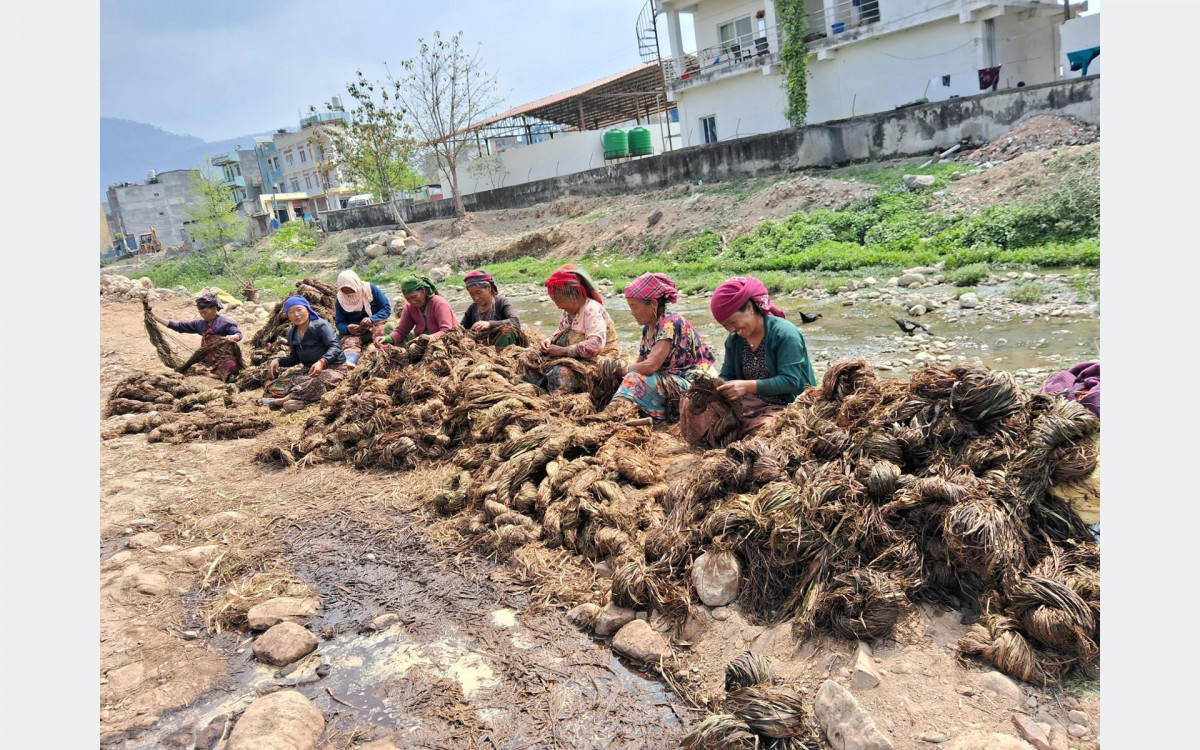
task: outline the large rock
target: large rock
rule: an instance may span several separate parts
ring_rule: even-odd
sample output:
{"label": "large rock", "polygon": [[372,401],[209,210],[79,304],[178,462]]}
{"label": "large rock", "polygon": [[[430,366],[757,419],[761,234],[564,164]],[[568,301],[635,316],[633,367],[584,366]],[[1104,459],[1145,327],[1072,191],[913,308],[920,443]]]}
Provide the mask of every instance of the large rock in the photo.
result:
{"label": "large rock", "polygon": [[613,640],[613,649],[627,656],[645,663],[656,663],[670,655],[671,649],[665,638],[659,633],[654,631],[645,620],[636,619],[622,627],[617,633]]}
{"label": "large rock", "polygon": [[594,632],[598,635],[603,636],[611,635],[636,618],[636,612],[632,609],[620,607],[610,601],[601,610],[595,620]]}
{"label": "large rock", "polygon": [[227,750],[314,750],[318,739],[325,729],[325,720],[320,710],[301,694],[292,689],[273,693],[257,700],[248,707],[234,727],[230,735]]}
{"label": "large rock", "polygon": [[959,306],[964,309],[973,309],[979,307],[979,299],[976,293],[970,292],[962,295],[958,300]]}
{"label": "large rock", "polygon": [[450,278],[453,272],[450,266],[445,264],[433,267],[429,270],[428,275],[430,279],[435,282],[442,282]]}
{"label": "large rock", "polygon": [[133,549],[157,547],[162,544],[162,537],[158,533],[151,531],[136,534],[128,540],[128,547]]}
{"label": "large rock", "polygon": [[814,705],[814,714],[817,722],[833,750],[893,750],[894,746],[876,727],[873,720],[859,705],[851,693],[832,680],[826,680],[816,694]]}
{"label": "large rock", "polygon": [[736,599],[740,572],[736,557],[731,552],[705,552],[696,559],[692,567],[692,581],[701,600],[708,607],[719,607],[728,605]]}
{"label": "large rock", "polygon": [[943,750],[1032,750],[1033,746],[1013,736],[997,733],[991,733],[980,730],[971,730],[956,737],[949,742],[942,746]]}
{"label": "large rock", "polygon": [[935,178],[930,175],[904,175],[902,178],[904,185],[911,190],[924,189],[932,187],[935,182]]}
{"label": "large rock", "polygon": [[582,629],[589,630],[593,627],[600,613],[601,609],[596,603],[587,602],[576,606],[567,612],[566,616],[569,622]]}
{"label": "large rock", "polygon": [[319,603],[317,599],[309,597],[302,598],[296,597],[277,597],[251,607],[248,612],[247,617],[249,627],[253,630],[265,630],[283,621],[295,621],[303,617],[310,616],[316,613]]}
{"label": "large rock", "polygon": [[648,226],[652,227],[658,223],[661,219],[663,215],[662,210],[656,210],[651,213],[647,220]]}
{"label": "large rock", "polygon": [[896,282],[898,286],[905,287],[914,286],[912,285],[924,283],[925,278],[922,274],[914,273],[905,273],[897,278]]}
{"label": "large rock", "polygon": [[993,670],[982,674],[975,680],[975,684],[982,689],[1000,696],[1008,704],[1004,707],[1014,707],[1019,705],[1022,700],[1021,689],[1013,680],[1001,673]]}
{"label": "large rock", "polygon": [[385,254],[386,250],[384,246],[379,244],[371,244],[366,248],[364,253],[367,258],[374,259],[381,257]]}
{"label": "large rock", "polygon": [[391,255],[399,255],[405,250],[405,240],[397,238],[387,242],[387,253]]}
{"label": "large rock", "polygon": [[856,652],[855,663],[851,678],[851,689],[856,692],[873,688],[879,685],[882,678],[875,665],[873,654],[870,648],[867,644],[859,642]]}
{"label": "large rock", "polygon": [[317,648],[317,639],[307,629],[293,622],[284,621],[271,627],[253,643],[253,652],[260,661],[275,666],[285,666],[305,656]]}

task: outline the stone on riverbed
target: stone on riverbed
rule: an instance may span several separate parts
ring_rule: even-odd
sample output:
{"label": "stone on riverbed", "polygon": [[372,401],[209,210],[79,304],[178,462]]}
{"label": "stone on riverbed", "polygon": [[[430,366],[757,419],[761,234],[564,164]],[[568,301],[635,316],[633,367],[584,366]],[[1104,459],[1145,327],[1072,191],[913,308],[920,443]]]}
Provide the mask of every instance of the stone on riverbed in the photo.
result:
{"label": "stone on riverbed", "polygon": [[248,625],[253,630],[265,630],[285,620],[292,621],[302,617],[310,616],[316,613],[319,603],[317,599],[309,597],[302,598],[296,597],[277,597],[251,607],[247,614]]}
{"label": "stone on riverbed", "polygon": [[318,739],[325,729],[325,720],[320,710],[301,694],[293,690],[284,690],[258,699],[247,708],[231,732],[227,750],[314,750]]}
{"label": "stone on riverbed", "polygon": [[271,627],[254,642],[253,651],[257,658],[264,663],[282,667],[294,662],[315,650],[317,646],[317,639],[305,628],[295,623],[285,621]]}

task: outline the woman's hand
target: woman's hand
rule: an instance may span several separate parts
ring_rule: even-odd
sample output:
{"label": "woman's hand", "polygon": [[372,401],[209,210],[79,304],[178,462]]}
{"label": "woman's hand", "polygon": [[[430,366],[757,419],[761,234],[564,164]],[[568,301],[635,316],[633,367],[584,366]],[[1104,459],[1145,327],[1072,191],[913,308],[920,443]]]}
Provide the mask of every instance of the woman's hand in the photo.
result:
{"label": "woman's hand", "polygon": [[381,348],[391,343],[390,337],[386,336],[379,336],[374,339],[374,343],[377,348]]}
{"label": "woman's hand", "polygon": [[717,389],[719,393],[731,399],[738,399],[748,394],[752,394],[756,392],[756,381],[750,380],[733,380],[720,385]]}
{"label": "woman's hand", "polygon": [[311,366],[308,375],[315,378],[320,375],[323,370],[325,369],[326,363],[324,359],[320,359]]}
{"label": "woman's hand", "polygon": [[364,317],[359,324],[360,327],[369,329],[373,323],[369,317]]}
{"label": "woman's hand", "polygon": [[546,342],[543,345],[543,351],[549,355],[559,357],[569,356],[569,351],[568,347],[563,347]]}
{"label": "woman's hand", "polygon": [[233,343],[237,343],[241,340],[241,336],[237,334],[232,334],[234,335],[229,335],[224,337],[225,340]]}
{"label": "woman's hand", "polygon": [[360,333],[360,324],[347,324],[347,330],[348,334],[352,335],[356,335]]}
{"label": "woman's hand", "polygon": [[472,325],[471,330],[476,331],[485,331],[492,327],[492,321],[477,321]]}
{"label": "woman's hand", "polygon": [[278,359],[272,359],[267,366],[267,373],[270,378],[276,378],[279,373],[281,365]]}

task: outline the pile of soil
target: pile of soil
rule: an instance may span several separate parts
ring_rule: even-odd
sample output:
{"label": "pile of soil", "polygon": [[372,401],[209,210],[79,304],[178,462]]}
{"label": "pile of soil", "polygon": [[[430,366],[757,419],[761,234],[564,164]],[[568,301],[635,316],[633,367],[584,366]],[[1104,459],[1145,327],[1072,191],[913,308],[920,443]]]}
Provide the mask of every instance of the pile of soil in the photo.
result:
{"label": "pile of soil", "polygon": [[1009,132],[987,144],[964,154],[960,157],[961,161],[977,164],[1005,162],[1027,153],[1062,147],[1092,144],[1099,141],[1099,128],[1081,122],[1073,117],[1065,116],[1040,115],[1028,119]]}

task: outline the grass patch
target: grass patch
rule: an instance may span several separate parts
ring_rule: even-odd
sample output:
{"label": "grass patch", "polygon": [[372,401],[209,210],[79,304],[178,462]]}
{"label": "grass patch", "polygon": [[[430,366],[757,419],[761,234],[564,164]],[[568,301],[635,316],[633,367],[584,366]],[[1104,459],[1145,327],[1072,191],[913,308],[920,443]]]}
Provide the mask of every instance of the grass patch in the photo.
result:
{"label": "grass patch", "polygon": [[922,169],[916,164],[899,167],[885,167],[873,164],[867,164],[851,166],[830,176],[846,179],[853,179],[886,188],[899,188],[903,186],[903,176],[907,174],[930,175],[935,177],[934,190],[944,186],[948,181],[951,173],[964,171],[963,165],[947,161],[931,165]]}
{"label": "grass patch", "polygon": [[1082,303],[1093,302],[1098,302],[1100,298],[1100,288],[1098,280],[1089,278],[1086,276],[1074,276],[1067,279],[1067,285],[1074,291],[1077,301]]}
{"label": "grass patch", "polygon": [[987,265],[983,263],[972,263],[952,270],[946,273],[946,277],[949,282],[961,287],[976,285],[985,279],[989,276],[989,269]]}
{"label": "grass patch", "polygon": [[823,286],[824,290],[828,293],[837,293],[838,289],[847,285],[847,279],[843,277],[830,277],[824,281]]}
{"label": "grass patch", "polygon": [[1044,302],[1047,298],[1047,287],[1043,282],[1035,281],[1021,281],[1014,284],[1007,296],[1012,300],[1016,302],[1031,304]]}

